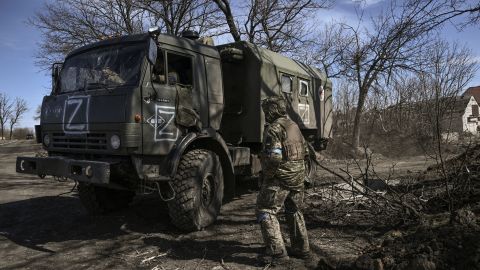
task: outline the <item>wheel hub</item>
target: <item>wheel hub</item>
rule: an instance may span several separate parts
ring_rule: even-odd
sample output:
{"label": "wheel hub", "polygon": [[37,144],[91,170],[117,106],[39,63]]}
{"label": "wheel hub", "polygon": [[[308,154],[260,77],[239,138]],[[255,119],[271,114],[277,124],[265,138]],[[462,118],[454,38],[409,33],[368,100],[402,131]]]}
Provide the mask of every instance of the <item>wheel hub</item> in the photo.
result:
{"label": "wheel hub", "polygon": [[206,206],[210,205],[213,199],[214,193],[214,176],[210,173],[209,173],[203,178],[202,189],[202,203],[205,207]]}

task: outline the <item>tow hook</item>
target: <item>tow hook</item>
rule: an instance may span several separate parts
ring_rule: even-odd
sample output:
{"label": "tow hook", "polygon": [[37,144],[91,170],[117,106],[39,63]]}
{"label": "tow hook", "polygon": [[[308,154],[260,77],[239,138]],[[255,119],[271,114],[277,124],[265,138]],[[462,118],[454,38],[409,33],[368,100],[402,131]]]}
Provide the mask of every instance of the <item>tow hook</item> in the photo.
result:
{"label": "tow hook", "polygon": [[[166,182],[161,182],[163,187],[161,189],[161,185],[160,182],[155,182],[155,184],[157,188],[158,193],[161,199],[166,202],[174,199],[176,194],[172,186],[170,181]],[[166,194],[162,194],[165,193],[165,188],[167,189]],[[162,191],[163,189],[163,193]]]}
{"label": "tow hook", "polygon": [[142,190],[143,194],[151,194],[155,192],[157,192],[162,200],[168,202],[166,201],[170,201],[174,199],[176,194],[172,186],[170,181],[154,181],[156,182],[151,182],[147,185],[146,183],[142,185]]}

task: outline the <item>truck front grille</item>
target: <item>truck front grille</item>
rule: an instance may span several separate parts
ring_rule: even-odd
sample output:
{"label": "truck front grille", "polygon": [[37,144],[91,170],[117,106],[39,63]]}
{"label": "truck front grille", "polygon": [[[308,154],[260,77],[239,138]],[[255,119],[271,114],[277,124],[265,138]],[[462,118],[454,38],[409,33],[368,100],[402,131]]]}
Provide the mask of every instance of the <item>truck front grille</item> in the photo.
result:
{"label": "truck front grille", "polygon": [[77,149],[105,150],[107,149],[107,138],[106,134],[102,133],[94,133],[78,135],[68,135],[64,133],[52,133],[52,147],[56,148]]}

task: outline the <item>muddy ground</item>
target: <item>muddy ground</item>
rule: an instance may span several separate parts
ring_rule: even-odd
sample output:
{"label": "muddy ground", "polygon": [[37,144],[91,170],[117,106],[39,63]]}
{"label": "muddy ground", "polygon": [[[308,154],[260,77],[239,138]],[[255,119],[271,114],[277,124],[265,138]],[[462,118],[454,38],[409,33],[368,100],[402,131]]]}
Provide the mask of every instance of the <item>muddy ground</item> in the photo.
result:
{"label": "muddy ground", "polygon": [[[26,143],[18,142],[0,146],[0,269],[262,269],[255,257],[263,250],[259,226],[255,223],[254,210],[256,192],[253,185],[242,185],[238,190],[238,197],[223,206],[221,214],[217,222],[204,231],[184,234],[170,224],[165,204],[155,196],[138,196],[129,208],[123,211],[100,217],[90,217],[82,207],[75,191],[73,182],[59,182],[50,177],[43,179],[33,176],[15,174],[15,159],[17,155],[34,155],[35,147]],[[313,251],[334,263],[352,261],[358,257],[366,247],[373,243],[392,228],[366,224],[350,225],[341,224],[333,225],[315,217],[315,209],[307,209],[306,220]],[[397,161],[381,158],[376,159],[377,171],[385,175],[392,175],[392,163],[396,164],[392,179],[406,177],[424,169],[431,164],[422,157],[413,157]],[[310,189],[307,193],[307,205],[322,208],[315,203],[317,193],[315,189]],[[333,166],[343,166],[342,162],[326,159],[324,163]],[[292,269],[303,269],[303,263],[294,259]],[[321,182],[328,175],[323,171],[319,171],[317,181]]]}

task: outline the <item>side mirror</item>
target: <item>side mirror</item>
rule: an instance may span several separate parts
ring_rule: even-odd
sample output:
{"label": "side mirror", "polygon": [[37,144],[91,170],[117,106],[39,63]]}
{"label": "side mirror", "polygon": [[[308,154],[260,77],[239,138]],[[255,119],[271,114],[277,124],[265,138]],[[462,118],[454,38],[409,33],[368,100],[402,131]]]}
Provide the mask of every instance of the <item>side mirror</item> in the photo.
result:
{"label": "side mirror", "polygon": [[152,37],[149,42],[148,55],[148,61],[153,65],[155,65],[157,58],[157,51],[158,49],[155,41],[154,41]]}
{"label": "side mirror", "polygon": [[148,31],[149,35],[153,38],[155,39],[159,36],[160,32],[160,28],[157,26],[153,26],[148,29]]}
{"label": "side mirror", "polygon": [[52,93],[56,93],[57,91],[57,83],[59,79],[62,66],[62,63],[54,63],[52,66]]}

